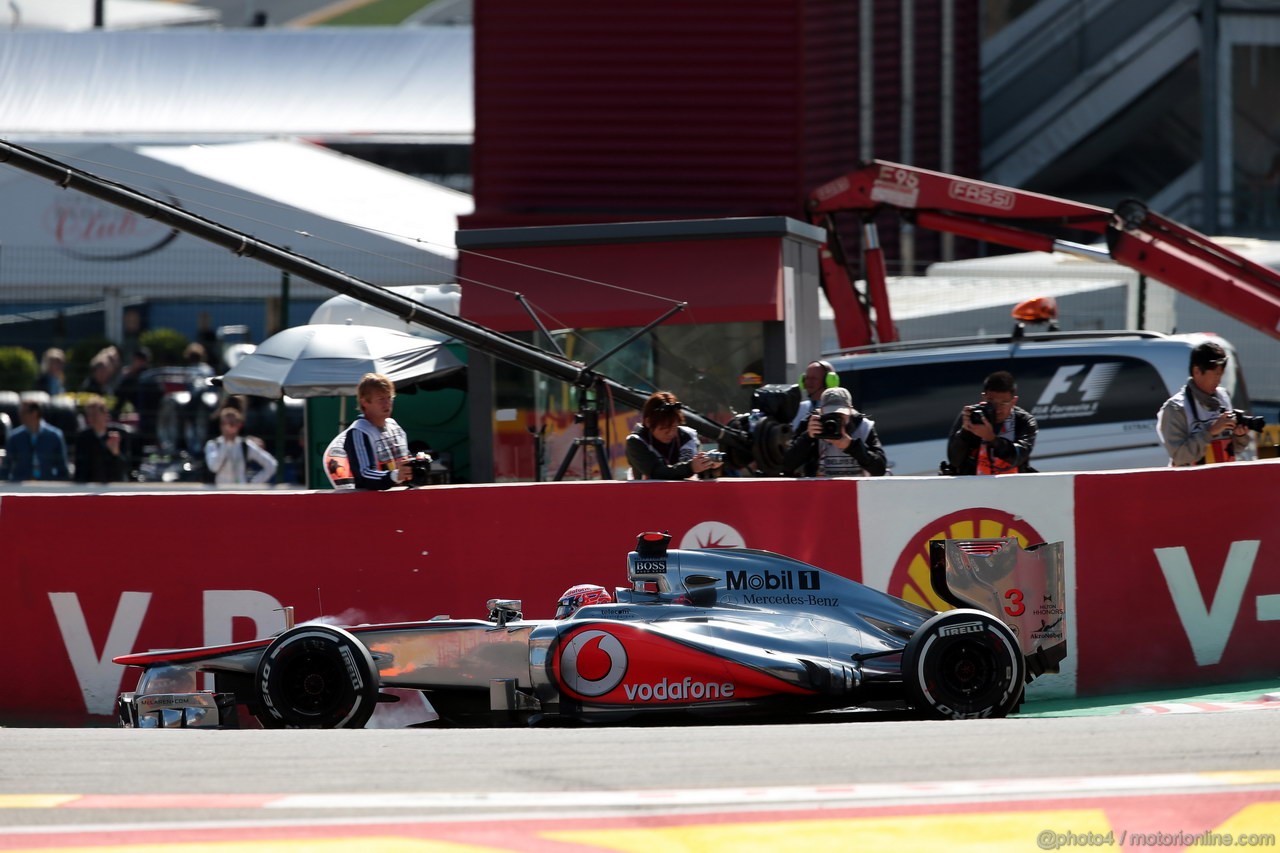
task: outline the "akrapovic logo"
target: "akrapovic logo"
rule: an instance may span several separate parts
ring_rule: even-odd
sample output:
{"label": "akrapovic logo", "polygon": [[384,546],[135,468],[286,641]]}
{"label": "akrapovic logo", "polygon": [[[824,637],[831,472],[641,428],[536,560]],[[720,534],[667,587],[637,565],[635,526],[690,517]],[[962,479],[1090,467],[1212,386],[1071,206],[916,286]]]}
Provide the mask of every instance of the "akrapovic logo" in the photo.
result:
{"label": "akrapovic logo", "polygon": [[984,631],[984,625],[980,622],[968,622],[942,627],[939,631],[939,636],[943,637],[981,633]]}
{"label": "akrapovic logo", "polygon": [[949,196],[954,199],[1001,210],[1011,210],[1015,203],[1015,197],[1011,191],[995,186],[958,180],[950,182],[949,189]]}
{"label": "akrapovic logo", "polygon": [[819,573],[815,570],[801,570],[797,571],[785,570],[777,573],[766,571],[762,573],[742,571],[726,573],[727,587],[730,590],[813,590],[820,589]]}
{"label": "akrapovic logo", "polygon": [[1099,362],[1086,369],[1086,364],[1068,364],[1059,366],[1032,409],[1032,413],[1039,422],[1074,419],[1090,418],[1097,414],[1100,403],[1122,366],[1121,362]]}
{"label": "akrapovic logo", "polygon": [[667,574],[667,561],[664,559],[637,559],[634,563],[633,572],[637,574]]}

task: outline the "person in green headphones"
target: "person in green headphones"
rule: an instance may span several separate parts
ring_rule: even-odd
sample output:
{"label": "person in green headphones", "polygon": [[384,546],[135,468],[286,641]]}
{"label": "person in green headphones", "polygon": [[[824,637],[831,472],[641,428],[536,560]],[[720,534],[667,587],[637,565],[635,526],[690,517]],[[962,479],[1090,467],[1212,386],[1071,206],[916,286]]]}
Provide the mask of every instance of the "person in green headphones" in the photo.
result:
{"label": "person in green headphones", "polygon": [[791,424],[792,435],[803,432],[809,417],[816,409],[822,394],[825,390],[839,385],[839,378],[832,365],[824,360],[817,360],[809,363],[799,383],[805,395],[801,401]]}

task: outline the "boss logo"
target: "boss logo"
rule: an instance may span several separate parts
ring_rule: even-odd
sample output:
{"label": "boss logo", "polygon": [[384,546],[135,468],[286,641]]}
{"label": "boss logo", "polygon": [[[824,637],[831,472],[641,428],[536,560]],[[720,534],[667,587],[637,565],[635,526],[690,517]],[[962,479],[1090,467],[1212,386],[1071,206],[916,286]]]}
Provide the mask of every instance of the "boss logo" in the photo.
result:
{"label": "boss logo", "polygon": [[667,571],[667,564],[666,560],[639,559],[634,562],[634,572],[648,574],[665,574]]}

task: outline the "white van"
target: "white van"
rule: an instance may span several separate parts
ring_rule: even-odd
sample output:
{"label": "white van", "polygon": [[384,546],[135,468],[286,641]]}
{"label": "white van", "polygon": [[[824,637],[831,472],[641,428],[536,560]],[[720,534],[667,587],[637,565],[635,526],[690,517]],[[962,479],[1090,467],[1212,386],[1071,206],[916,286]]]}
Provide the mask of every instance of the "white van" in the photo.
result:
{"label": "white van", "polygon": [[1156,415],[1162,404],[1188,381],[1190,350],[1209,339],[1224,346],[1231,360],[1222,382],[1237,409],[1250,411],[1248,394],[1234,348],[1225,339],[1209,334],[1165,335],[1151,332],[1103,331],[1027,333],[1023,336],[907,342],[852,349],[828,358],[858,408],[874,420],[893,475],[937,474],[946,455],[946,440],[957,415],[965,405],[978,403],[984,378],[999,369],[1011,372],[1017,384],[1019,405],[1036,416],[1040,430],[1030,464],[1038,471],[1083,471],[1168,465],[1168,459],[1156,432]]}

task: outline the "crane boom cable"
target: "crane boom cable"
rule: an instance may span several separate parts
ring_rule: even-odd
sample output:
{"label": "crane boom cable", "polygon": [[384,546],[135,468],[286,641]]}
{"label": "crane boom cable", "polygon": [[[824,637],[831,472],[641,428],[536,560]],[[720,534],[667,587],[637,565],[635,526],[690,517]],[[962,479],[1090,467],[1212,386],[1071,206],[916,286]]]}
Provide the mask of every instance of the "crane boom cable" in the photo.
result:
{"label": "crane boom cable", "polygon": [[[254,259],[383,310],[407,322],[441,332],[500,360],[556,378],[584,390],[603,385],[620,403],[641,409],[649,394],[512,337],[449,314],[330,267],[319,262],[162,201],[108,179],[102,178],[8,141],[0,140],[0,161],[49,180],[63,188],[77,190],[232,251],[238,256]],[[715,440],[737,432],[688,408],[684,410],[686,423],[704,437]]]}

